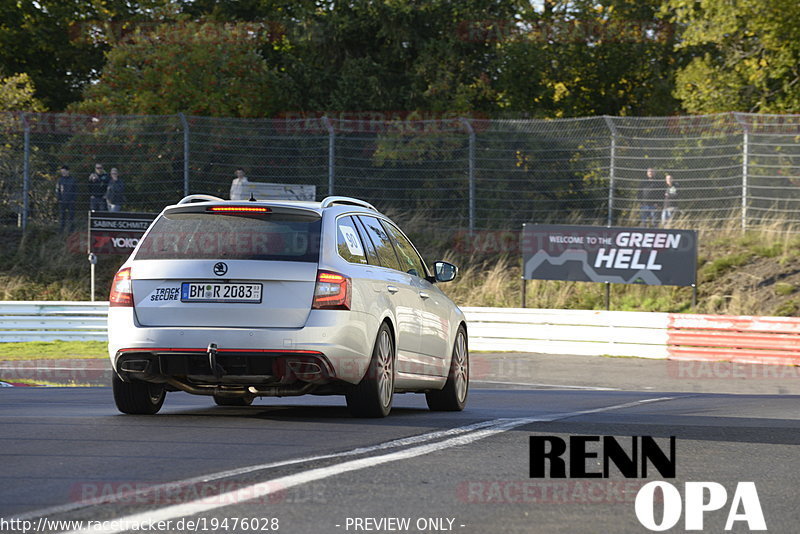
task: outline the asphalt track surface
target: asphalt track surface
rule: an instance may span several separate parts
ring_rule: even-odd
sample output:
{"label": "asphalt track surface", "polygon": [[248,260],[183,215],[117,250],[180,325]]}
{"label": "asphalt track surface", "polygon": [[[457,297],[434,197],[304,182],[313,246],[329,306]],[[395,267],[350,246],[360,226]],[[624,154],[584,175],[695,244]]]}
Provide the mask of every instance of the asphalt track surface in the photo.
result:
{"label": "asphalt track surface", "polygon": [[[661,477],[656,471],[647,479],[626,479],[612,467],[609,479],[529,479],[529,437],[539,435],[611,435],[626,443],[631,436],[650,435],[665,449],[669,436],[676,436],[677,478],[669,480],[682,494],[687,481],[719,482],[727,489],[728,503],[719,511],[706,513],[703,532],[723,532],[731,499],[738,482],[754,481],[769,533],[798,533],[798,445],[800,438],[800,373],[793,367],[684,363],[636,359],[507,354],[473,354],[473,382],[467,409],[459,413],[429,413],[421,395],[396,395],[394,411],[386,420],[351,419],[341,397],[260,398],[251,408],[216,408],[208,398],[172,393],[157,416],[124,416],[115,411],[109,388],[0,388],[0,525],[2,532],[21,532],[21,522],[7,523],[12,518],[31,521],[31,532],[62,532],[52,520],[106,521],[107,530],[88,529],[83,532],[118,532],[119,527],[154,523],[152,532],[269,532],[312,533],[377,532],[449,532],[470,533],[519,532],[591,533],[649,532],[636,518],[633,502],[642,484]],[[749,532],[742,520],[730,531]],[[685,532],[683,518],[670,532]],[[588,460],[587,469],[598,469],[599,461]]]}

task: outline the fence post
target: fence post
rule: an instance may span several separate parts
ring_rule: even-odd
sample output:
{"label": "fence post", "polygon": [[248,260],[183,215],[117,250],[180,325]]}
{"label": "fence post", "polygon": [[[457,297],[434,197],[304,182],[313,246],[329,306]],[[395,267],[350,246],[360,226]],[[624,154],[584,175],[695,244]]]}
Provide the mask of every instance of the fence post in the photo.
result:
{"label": "fence post", "polygon": [[468,210],[469,232],[473,233],[475,229],[475,151],[476,137],[474,129],[469,121],[463,117],[459,120],[465,128],[469,136],[468,153]]}
{"label": "fence post", "polygon": [[749,129],[747,123],[743,121],[738,112],[733,112],[734,119],[741,125],[743,132],[742,167],[742,193],[741,216],[741,225],[743,233],[747,228],[747,212],[748,184],[749,150]]}
{"label": "fence post", "polygon": [[29,214],[29,201],[30,179],[30,126],[27,120],[25,113],[21,113],[21,118],[23,123],[24,133],[24,151],[23,172],[22,209],[20,225],[23,231],[26,231]]}
{"label": "fence post", "polygon": [[321,119],[327,130],[329,135],[328,145],[328,196],[334,196],[335,180],[335,131],[327,116],[323,116]]}
{"label": "fence post", "polygon": [[607,224],[609,227],[613,225],[614,195],[615,187],[616,141],[617,135],[616,127],[613,122],[612,117],[605,115],[603,117],[611,134],[610,156],[609,175],[608,205]]}
{"label": "fence post", "polygon": [[189,124],[183,112],[178,114],[182,125],[183,133],[183,166],[184,182],[183,186],[184,190],[184,197],[189,195],[190,188],[189,169],[189,153],[190,149],[189,140]]}

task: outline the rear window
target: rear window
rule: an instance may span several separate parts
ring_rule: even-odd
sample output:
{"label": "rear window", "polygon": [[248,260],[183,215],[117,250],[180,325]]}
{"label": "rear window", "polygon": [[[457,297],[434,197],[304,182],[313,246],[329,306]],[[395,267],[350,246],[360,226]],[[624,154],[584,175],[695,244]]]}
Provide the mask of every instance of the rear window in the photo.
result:
{"label": "rear window", "polygon": [[319,257],[321,218],[287,213],[274,213],[254,215],[237,215],[197,212],[185,213],[168,213],[157,219],[136,253],[135,259],[230,259],[317,262]]}

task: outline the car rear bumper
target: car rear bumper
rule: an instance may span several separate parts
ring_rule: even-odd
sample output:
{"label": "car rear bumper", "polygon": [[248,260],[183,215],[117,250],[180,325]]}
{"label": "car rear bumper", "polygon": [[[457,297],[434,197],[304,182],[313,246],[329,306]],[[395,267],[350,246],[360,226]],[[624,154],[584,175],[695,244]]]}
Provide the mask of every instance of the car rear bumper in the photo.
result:
{"label": "car rear bumper", "polygon": [[133,308],[112,308],[108,315],[109,355],[114,369],[122,374],[129,372],[119,366],[123,361],[144,360],[151,362],[150,370],[169,375],[214,374],[208,364],[208,346],[215,346],[217,362],[227,376],[259,376],[268,371],[272,374],[276,367],[291,362],[313,360],[320,368],[325,380],[336,379],[355,384],[359,382],[366,371],[372,350],[372,330],[377,328],[377,321],[367,314],[350,311],[326,310],[312,310],[305,326],[301,328],[248,328],[144,327],[138,324]]}

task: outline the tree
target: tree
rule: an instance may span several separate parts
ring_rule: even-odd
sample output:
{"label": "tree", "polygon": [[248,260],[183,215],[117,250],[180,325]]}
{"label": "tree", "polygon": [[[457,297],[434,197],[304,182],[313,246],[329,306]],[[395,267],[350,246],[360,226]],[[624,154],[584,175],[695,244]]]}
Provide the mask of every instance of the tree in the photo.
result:
{"label": "tree", "polygon": [[168,3],[173,0],[64,0],[6,1],[0,3],[0,76],[24,72],[28,74],[36,87],[36,96],[49,109],[59,111],[80,98],[84,86],[94,78],[102,67],[107,43],[97,32],[99,26],[116,21],[133,21],[152,12],[154,5]]}
{"label": "tree", "polygon": [[107,62],[98,83],[89,87],[82,102],[71,107],[74,111],[98,114],[171,114],[182,112],[196,115],[240,117],[262,116],[271,112],[270,87],[270,73],[266,62],[258,52],[259,36],[246,25],[185,22],[155,25],[151,31],[137,30],[113,46],[107,56]]}
{"label": "tree", "polygon": [[318,2],[318,8],[300,13],[300,17],[286,23],[286,34],[276,61],[281,74],[279,83],[287,97],[285,109],[291,111],[333,112],[374,111],[424,111],[441,112],[494,111],[496,98],[491,65],[499,50],[496,43],[473,38],[464,32],[465,25],[489,19],[513,20],[521,2],[514,0],[473,0],[461,2],[442,0],[423,2],[404,0],[386,2],[355,0],[350,2]]}
{"label": "tree", "polygon": [[487,28],[487,34],[494,37],[502,46],[501,61],[497,68],[501,95],[500,106],[517,116],[521,111],[536,117],[566,117],[600,115],[667,115],[676,111],[677,103],[671,95],[675,69],[681,64],[682,56],[673,51],[672,28],[658,17],[659,0],[607,0],[600,2],[585,0],[551,0],[544,3],[545,9],[530,7],[520,12],[519,20],[504,27]]}
{"label": "tree", "polygon": [[670,13],[674,21],[684,26],[678,48],[693,51],[694,59],[677,73],[675,94],[686,110],[692,113],[707,113],[727,111],[744,111],[768,113],[796,112],[800,106],[800,5],[794,0],[773,0],[766,2],[759,0],[667,0],[664,11]]}
{"label": "tree", "polygon": [[35,92],[34,84],[28,75],[24,73],[8,77],[0,80],[0,112],[5,111],[18,111],[41,112],[45,111],[45,107],[43,103],[34,96]]}

